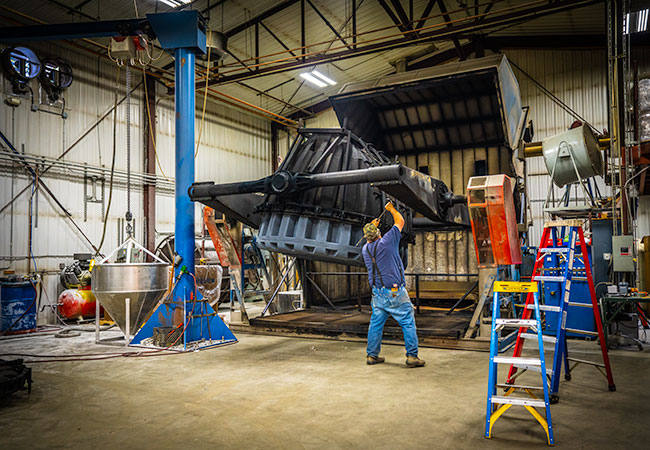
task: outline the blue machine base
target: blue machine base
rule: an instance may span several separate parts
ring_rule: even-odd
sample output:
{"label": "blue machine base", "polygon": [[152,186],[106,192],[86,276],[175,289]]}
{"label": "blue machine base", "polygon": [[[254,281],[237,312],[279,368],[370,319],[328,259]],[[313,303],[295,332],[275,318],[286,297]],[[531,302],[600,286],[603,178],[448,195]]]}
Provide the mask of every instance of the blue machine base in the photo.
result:
{"label": "blue machine base", "polygon": [[[204,302],[200,302],[202,311],[195,313],[200,315],[213,314],[206,317],[200,317],[191,319],[179,344],[184,344],[184,349],[189,344],[201,341],[207,341],[211,343],[199,348],[201,349],[208,348],[220,345],[239,342],[232,332],[215,312],[211,306]],[[162,303],[154,312],[150,318],[136,334],[129,345],[137,345],[141,344],[143,340],[152,337],[154,328],[159,327],[175,326],[173,318],[176,309],[180,309],[182,315],[182,308],[173,304]],[[188,302],[188,308],[192,304]]]}

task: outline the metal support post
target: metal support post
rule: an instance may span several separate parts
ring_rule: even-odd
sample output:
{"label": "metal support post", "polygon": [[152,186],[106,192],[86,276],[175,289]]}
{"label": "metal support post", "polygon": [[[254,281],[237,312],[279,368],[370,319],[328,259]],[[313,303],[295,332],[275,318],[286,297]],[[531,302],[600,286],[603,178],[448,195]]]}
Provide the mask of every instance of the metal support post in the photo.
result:
{"label": "metal support post", "polygon": [[[175,92],[175,107],[176,113],[175,128],[176,132],[175,141],[176,146],[175,153],[176,168],[175,179],[175,251],[181,257],[181,262],[175,268],[175,277],[180,277],[175,290],[174,296],[176,301],[184,301],[186,293],[193,292],[193,283],[192,276],[195,272],[194,205],[188,196],[188,190],[194,180],[194,153],[195,93],[194,89],[195,81],[195,56],[193,51],[185,48],[175,49],[175,73],[176,77]],[[180,275],[183,266],[190,275]]]}
{"label": "metal support post", "polygon": [[128,347],[131,339],[130,321],[130,298],[126,297],[128,298],[125,298],[125,313],[126,321],[125,328],[126,326],[125,339],[125,346]]}
{"label": "metal support post", "polygon": [[97,345],[100,341],[100,303],[98,299],[96,299],[95,304],[96,302],[95,315],[95,342]]}
{"label": "metal support post", "polygon": [[420,311],[420,277],[417,273],[415,276],[415,281],[416,301],[416,311],[419,315]]}
{"label": "metal support post", "polygon": [[[155,82],[151,76],[145,74],[146,82],[145,91],[146,97],[143,112],[146,121],[146,125],[144,130],[145,152],[145,170],[147,174],[156,175],[155,158],[156,113],[156,95]],[[145,246],[150,252],[155,252],[155,194],[156,188],[154,183],[148,183],[144,185],[143,199],[145,226]],[[147,263],[154,260],[147,254]]]}

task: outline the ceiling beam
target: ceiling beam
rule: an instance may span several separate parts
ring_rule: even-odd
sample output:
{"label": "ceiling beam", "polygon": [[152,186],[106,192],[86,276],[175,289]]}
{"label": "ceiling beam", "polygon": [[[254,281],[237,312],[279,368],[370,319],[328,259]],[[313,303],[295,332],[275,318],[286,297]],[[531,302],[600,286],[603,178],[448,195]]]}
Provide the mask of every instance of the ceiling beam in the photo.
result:
{"label": "ceiling beam", "polygon": [[[487,6],[484,11],[483,14],[486,14],[490,12],[496,1],[497,0],[492,0]],[[484,15],[484,16],[477,18],[477,22],[480,22],[484,20],[487,16]]]}
{"label": "ceiling beam", "polygon": [[[403,23],[402,23],[398,17],[393,11],[389,5],[387,4],[385,0],[377,0],[380,5],[384,10],[391,20],[397,27],[400,31],[405,33],[411,30]],[[411,34],[405,34],[403,39],[413,39],[414,36]]]}
{"label": "ceiling beam", "polygon": [[80,3],[73,7],[75,10],[79,10],[84,6],[94,0],[84,0],[80,2]]}
{"label": "ceiling beam", "polygon": [[300,107],[285,101],[266,92],[260,90],[243,82],[238,82],[238,84],[246,88],[255,92],[259,95],[265,96],[271,99],[295,110],[299,112],[302,112],[307,115],[311,115],[310,112]]}
{"label": "ceiling beam", "polygon": [[[552,35],[517,35],[489,36],[485,38],[485,44],[486,48],[495,49],[513,49],[517,48],[532,49],[550,49],[563,48],[567,49],[576,48],[606,48],[607,43],[605,34],[567,35],[554,34]],[[629,36],[633,48],[637,46],[650,46],[650,33],[632,33]]]}
{"label": "ceiling beam", "polygon": [[[447,27],[454,26],[449,22],[451,21],[450,16],[446,7],[444,0],[438,0],[437,3],[445,21],[447,22]],[[461,61],[465,59],[465,55],[463,51],[458,38],[453,35],[452,41]]]}
{"label": "ceiling beam", "polygon": [[306,0],[310,6],[334,34],[344,45],[350,49],[353,49],[333,26],[329,21],[322,13],[314,4],[311,0]]}
{"label": "ceiling beam", "polygon": [[[438,40],[449,40],[453,36],[457,37],[461,34],[474,33],[498,26],[502,26],[526,20],[593,5],[601,3],[601,0],[556,0],[556,1],[526,8],[509,8],[501,12],[497,11],[480,23],[469,20],[453,24],[449,27],[440,27],[426,33],[420,32],[420,37],[416,41],[423,43]],[[317,64],[379,52],[411,45],[412,41],[406,41],[401,37],[390,40],[366,44],[359,43],[356,49],[347,49],[325,54],[308,55],[304,60],[286,61],[279,61],[274,64],[266,64],[262,66],[255,72],[255,76],[262,76],[276,73],[280,73]],[[230,75],[225,75],[213,81],[214,84],[222,84],[252,77],[250,73],[237,73]]]}
{"label": "ceiling beam", "polygon": [[222,5],[227,0],[221,0],[211,4],[210,4],[204,8],[201,12],[201,14],[205,14],[210,12],[213,9],[217,7]]}
{"label": "ceiling beam", "polygon": [[66,10],[68,13],[73,14],[77,14],[82,17],[86,18],[93,21],[98,21],[99,19],[83,12],[78,9],[65,4],[57,0],[48,0],[48,2],[53,4],[61,8]]}
{"label": "ceiling beam", "polygon": [[[411,21],[407,15],[402,5],[399,0],[391,0],[391,4],[392,4],[399,19],[404,26],[408,30],[412,30],[413,28]],[[418,37],[418,33],[416,31],[412,36]]]}
{"label": "ceiling beam", "polygon": [[256,16],[253,18],[237,26],[236,26],[225,32],[226,36],[230,38],[231,37],[253,26],[257,23],[266,19],[298,2],[300,0],[286,0],[281,2]]}
{"label": "ceiling beam", "polygon": [[266,30],[268,34],[272,37],[288,52],[293,56],[296,56],[296,54],[290,50],[290,48],[274,33],[273,33],[267,25],[266,26],[262,20],[258,23]]}
{"label": "ceiling beam", "polygon": [[435,6],[437,0],[429,0],[422,14],[420,19],[415,26],[416,30],[422,28],[425,24],[432,11],[434,6]]}

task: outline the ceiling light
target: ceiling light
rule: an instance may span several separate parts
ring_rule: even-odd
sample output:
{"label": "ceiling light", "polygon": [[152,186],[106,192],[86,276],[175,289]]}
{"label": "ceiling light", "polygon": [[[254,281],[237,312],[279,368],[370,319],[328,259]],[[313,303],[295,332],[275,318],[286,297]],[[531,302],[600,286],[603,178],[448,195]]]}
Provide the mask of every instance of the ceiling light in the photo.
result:
{"label": "ceiling light", "polygon": [[315,77],[315,76],[310,73],[301,73],[300,75],[301,77],[317,86],[323,88],[328,86],[326,83]]}
{"label": "ceiling light", "polygon": [[185,4],[187,4],[193,1],[194,0],[159,0],[163,3],[167,5],[175,8]]}
{"label": "ceiling light", "polygon": [[624,34],[628,35],[632,33],[647,32],[648,19],[650,14],[650,10],[646,9],[626,14],[624,18],[623,26],[623,30]]}
{"label": "ceiling light", "polygon": [[323,81],[331,86],[333,86],[337,84],[335,81],[328,77],[315,70],[314,70],[310,73],[313,75],[317,77]]}
{"label": "ceiling light", "polygon": [[638,32],[646,31],[647,29],[648,18],[650,10],[646,9],[647,10],[640,11],[639,16],[637,31]]}

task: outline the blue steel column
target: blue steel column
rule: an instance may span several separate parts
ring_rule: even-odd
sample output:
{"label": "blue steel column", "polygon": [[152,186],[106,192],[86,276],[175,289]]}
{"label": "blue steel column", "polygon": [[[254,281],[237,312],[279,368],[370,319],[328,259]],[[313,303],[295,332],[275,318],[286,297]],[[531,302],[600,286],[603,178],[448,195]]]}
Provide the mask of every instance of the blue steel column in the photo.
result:
{"label": "blue steel column", "polygon": [[[175,49],[175,125],[176,135],[175,142],[176,146],[175,155],[176,164],[175,183],[176,208],[175,215],[175,251],[182,258],[181,263],[174,269],[176,277],[184,265],[190,273],[195,274],[194,204],[188,196],[188,189],[194,181],[195,164],[194,157],[195,89],[195,56],[193,51],[183,48]],[[189,299],[189,295],[193,288],[193,279],[188,275],[183,275],[177,285],[174,295],[175,300]]]}

